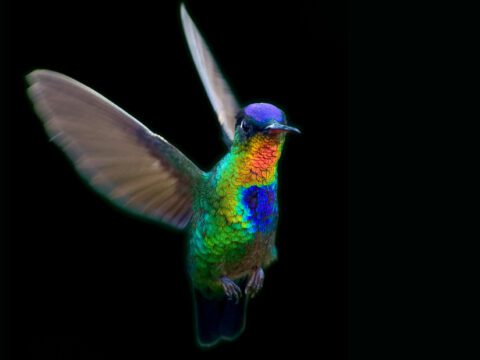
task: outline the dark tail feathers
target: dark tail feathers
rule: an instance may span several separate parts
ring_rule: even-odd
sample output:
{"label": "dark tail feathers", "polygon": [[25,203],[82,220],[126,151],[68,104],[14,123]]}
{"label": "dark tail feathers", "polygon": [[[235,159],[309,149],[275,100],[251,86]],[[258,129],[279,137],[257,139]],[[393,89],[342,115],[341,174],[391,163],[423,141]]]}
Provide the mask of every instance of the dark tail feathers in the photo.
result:
{"label": "dark tail feathers", "polygon": [[238,337],[243,331],[245,326],[246,304],[245,296],[239,299],[237,304],[235,299],[229,300],[225,297],[218,299],[210,299],[204,296],[199,290],[194,290],[196,317],[196,323],[197,339],[200,345],[206,347],[212,346],[216,344],[221,340],[232,340]]}

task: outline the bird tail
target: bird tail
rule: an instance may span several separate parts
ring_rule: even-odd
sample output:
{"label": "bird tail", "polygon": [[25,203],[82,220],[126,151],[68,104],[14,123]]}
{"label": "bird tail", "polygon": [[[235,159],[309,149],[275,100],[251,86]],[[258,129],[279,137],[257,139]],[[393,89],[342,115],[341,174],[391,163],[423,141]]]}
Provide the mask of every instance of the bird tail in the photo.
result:
{"label": "bird tail", "polygon": [[245,327],[246,308],[247,302],[245,295],[237,301],[234,299],[230,300],[225,297],[219,298],[208,298],[195,288],[194,293],[194,298],[196,314],[196,324],[197,340],[200,346],[205,347],[215,346],[221,340],[225,340],[230,341],[236,339],[243,331]]}

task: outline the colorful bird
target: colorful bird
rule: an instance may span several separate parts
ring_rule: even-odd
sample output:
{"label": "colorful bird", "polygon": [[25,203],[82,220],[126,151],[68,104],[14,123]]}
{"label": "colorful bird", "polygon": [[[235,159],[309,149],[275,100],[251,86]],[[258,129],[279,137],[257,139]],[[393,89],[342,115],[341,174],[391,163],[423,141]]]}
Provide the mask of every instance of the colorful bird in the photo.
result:
{"label": "colorful bird", "polygon": [[175,147],[98,93],[67,76],[49,70],[35,70],[26,77],[30,85],[28,92],[36,110],[52,140],[68,155],[77,170],[93,188],[117,205],[132,212],[187,231],[189,241],[187,261],[189,273],[194,292],[197,326],[197,341],[202,346],[211,346],[222,340],[233,340],[244,330],[247,298],[252,297],[262,288],[265,268],[276,259],[275,236],[278,216],[277,193],[277,167],[287,132],[300,132],[295,128],[287,125],[284,112],[272,104],[257,103],[241,108],[232,93],[195,25],[182,4],[181,17],[187,41],[196,67],[222,128],[229,151],[210,172],[202,171]]}

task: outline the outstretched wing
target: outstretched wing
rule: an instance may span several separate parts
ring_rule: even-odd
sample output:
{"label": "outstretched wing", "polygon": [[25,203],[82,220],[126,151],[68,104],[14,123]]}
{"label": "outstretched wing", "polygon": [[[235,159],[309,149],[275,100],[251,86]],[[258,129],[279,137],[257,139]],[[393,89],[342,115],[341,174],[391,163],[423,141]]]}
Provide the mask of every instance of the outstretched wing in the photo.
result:
{"label": "outstretched wing", "polygon": [[181,6],[181,16],[183,27],[190,51],[199,74],[211,103],[217,115],[225,135],[225,141],[229,147],[233,140],[235,132],[235,116],[240,109],[239,105],[226,81],[222,75],[220,70],[206,44],[188,13],[187,12],[183,3]]}
{"label": "outstretched wing", "polygon": [[76,168],[91,185],[116,204],[128,210],[155,220],[159,220],[180,229],[187,225],[192,215],[192,192],[197,183],[202,179],[204,173],[195,166],[187,157],[161,137],[155,134],[127,113],[93,90],[66,76],[55,72],[44,70],[36,70],[28,75],[27,79],[31,86],[28,91],[35,108],[52,140],[69,156]]}

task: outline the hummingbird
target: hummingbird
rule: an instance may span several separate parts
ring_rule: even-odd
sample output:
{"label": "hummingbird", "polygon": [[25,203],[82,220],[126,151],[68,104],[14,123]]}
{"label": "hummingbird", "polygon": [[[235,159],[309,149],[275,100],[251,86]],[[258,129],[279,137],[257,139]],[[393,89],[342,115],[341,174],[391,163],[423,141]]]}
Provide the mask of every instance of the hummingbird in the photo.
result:
{"label": "hummingbird", "polygon": [[180,10],[181,20],[189,49],[199,75],[222,129],[228,152],[209,172],[203,171],[167,140],[151,131],[132,116],[90,88],[65,75],[49,70],[36,70],[27,75],[28,95],[51,140],[64,151],[76,169],[91,187],[116,205],[130,212],[185,231],[188,235],[187,268],[194,296],[197,342],[202,347],[212,346],[220,342],[236,339],[244,330],[247,304],[262,288],[265,276],[264,270],[277,259],[275,240],[278,218],[277,185],[277,169],[287,133],[301,133],[297,128],[287,125],[286,114],[274,105],[266,103],[254,103],[241,108],[222,74],[208,47],[182,3]]}

